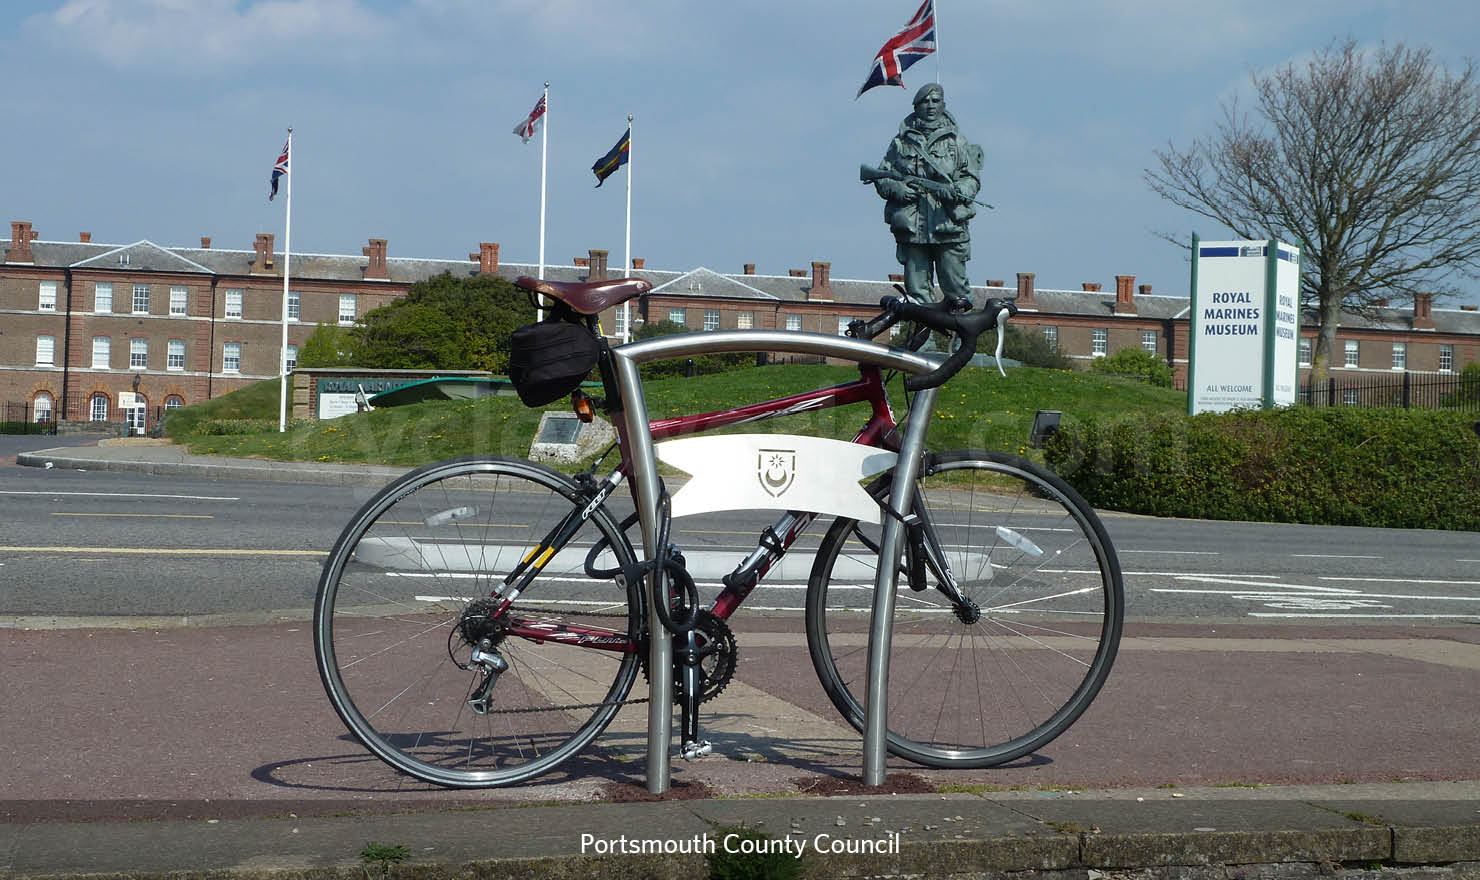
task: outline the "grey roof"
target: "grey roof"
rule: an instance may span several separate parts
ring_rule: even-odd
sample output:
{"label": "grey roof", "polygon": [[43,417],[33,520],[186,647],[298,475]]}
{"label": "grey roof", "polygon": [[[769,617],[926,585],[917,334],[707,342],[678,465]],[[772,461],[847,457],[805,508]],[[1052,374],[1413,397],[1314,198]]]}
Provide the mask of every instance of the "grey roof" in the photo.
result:
{"label": "grey roof", "polygon": [[651,293],[675,294],[685,296],[775,300],[780,298],[741,281],[738,277],[721,275],[703,266],[654,287]]}
{"label": "grey roof", "polygon": [[159,272],[212,274],[213,270],[177,253],[145,240],[141,240],[132,244],[114,248],[72,263],[72,268],[92,268]]}

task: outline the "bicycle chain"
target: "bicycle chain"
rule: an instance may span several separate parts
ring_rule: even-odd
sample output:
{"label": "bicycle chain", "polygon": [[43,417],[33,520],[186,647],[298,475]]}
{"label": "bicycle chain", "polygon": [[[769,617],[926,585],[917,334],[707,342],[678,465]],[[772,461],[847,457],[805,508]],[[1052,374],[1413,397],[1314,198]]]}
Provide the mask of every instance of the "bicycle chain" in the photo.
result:
{"label": "bicycle chain", "polygon": [[[650,702],[648,697],[582,704],[570,704],[554,706],[490,710],[487,714],[521,714],[544,713],[555,711],[586,709],[599,709],[614,705],[621,706]],[[611,618],[616,615],[605,612],[568,610],[561,610],[561,617],[586,616]],[[530,608],[528,613],[549,613],[536,608]],[[642,643],[646,644],[645,637]],[[643,652],[638,653],[643,657]]]}

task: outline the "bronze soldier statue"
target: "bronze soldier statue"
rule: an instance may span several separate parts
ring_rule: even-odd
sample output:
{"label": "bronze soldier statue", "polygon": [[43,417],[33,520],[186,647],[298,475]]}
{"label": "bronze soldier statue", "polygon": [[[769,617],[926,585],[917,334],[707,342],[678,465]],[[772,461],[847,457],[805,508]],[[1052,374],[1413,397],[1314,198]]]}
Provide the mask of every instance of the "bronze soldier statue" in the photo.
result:
{"label": "bronze soldier statue", "polygon": [[878,169],[863,168],[862,179],[872,180],[879,195],[886,200],[885,219],[897,241],[897,258],[904,269],[904,286],[909,297],[920,302],[933,302],[933,280],[947,297],[971,297],[965,264],[970,257],[969,220],[975,216],[983,163],[983,149],[966,141],[945,106],[943,87],[934,83],[921,87],[914,97],[914,111],[903,120]]}

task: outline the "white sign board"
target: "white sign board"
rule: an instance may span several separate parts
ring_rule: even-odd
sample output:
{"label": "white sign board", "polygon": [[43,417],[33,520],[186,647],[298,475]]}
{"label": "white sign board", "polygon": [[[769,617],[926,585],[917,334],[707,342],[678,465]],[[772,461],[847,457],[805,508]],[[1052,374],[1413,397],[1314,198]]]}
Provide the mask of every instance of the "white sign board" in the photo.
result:
{"label": "white sign board", "polygon": [[797,510],[845,516],[873,523],[880,522],[880,508],[858,482],[893,466],[897,457],[893,452],[833,439],[791,435],[739,434],[677,439],[655,445],[656,457],[694,477],[672,496],[671,513],[676,517],[706,512],[761,509]]}
{"label": "white sign board", "polygon": [[1289,405],[1295,398],[1299,328],[1299,250],[1274,241],[1234,241],[1202,242],[1193,237],[1188,413]]}

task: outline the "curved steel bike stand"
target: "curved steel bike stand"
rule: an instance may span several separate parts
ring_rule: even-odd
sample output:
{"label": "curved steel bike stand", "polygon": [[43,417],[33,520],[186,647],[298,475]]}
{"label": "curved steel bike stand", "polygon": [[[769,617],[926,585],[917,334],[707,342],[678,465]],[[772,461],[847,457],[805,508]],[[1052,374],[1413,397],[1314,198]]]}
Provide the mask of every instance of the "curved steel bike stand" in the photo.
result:
{"label": "curved steel bike stand", "polygon": [[[693,355],[771,351],[827,356],[921,375],[936,368],[936,363],[911,351],[845,337],[793,331],[753,330],[697,332],[632,342],[612,349],[632,470],[633,487],[646,559],[657,557],[659,493],[657,464],[638,364]],[[870,628],[868,696],[865,719],[863,783],[872,787],[884,784],[887,752],[887,684],[898,566],[882,561],[899,558],[903,537],[903,518],[908,512],[910,492],[894,492],[889,500],[895,516],[884,519]],[[660,795],[671,787],[669,758],[672,735],[673,652],[671,635],[657,617],[656,598],[666,595],[665,575],[660,569],[651,574],[649,685],[647,783],[649,792]],[[917,477],[937,388],[915,393],[895,468],[894,485],[912,485]]]}

